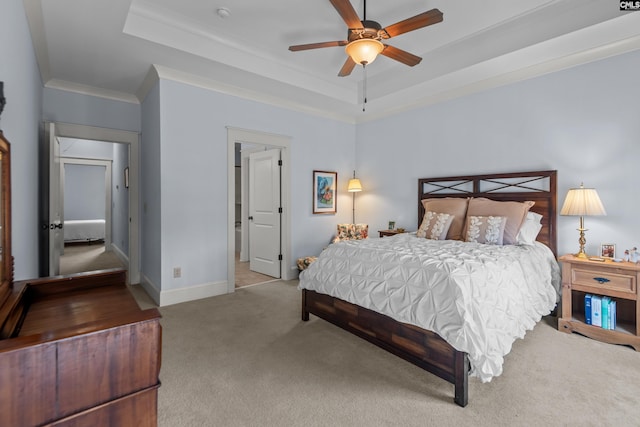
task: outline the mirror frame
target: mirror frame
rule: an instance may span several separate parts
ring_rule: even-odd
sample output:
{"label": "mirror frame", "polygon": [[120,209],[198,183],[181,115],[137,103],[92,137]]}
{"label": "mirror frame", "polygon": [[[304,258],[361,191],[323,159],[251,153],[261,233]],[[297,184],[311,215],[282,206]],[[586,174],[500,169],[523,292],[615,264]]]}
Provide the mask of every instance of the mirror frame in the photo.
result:
{"label": "mirror frame", "polygon": [[0,129],[0,162],[1,168],[0,181],[0,194],[1,218],[0,218],[2,230],[0,242],[3,254],[0,264],[1,279],[0,284],[0,307],[9,295],[13,286],[13,260],[11,248],[12,237],[11,234],[11,180],[10,157],[10,144]]}

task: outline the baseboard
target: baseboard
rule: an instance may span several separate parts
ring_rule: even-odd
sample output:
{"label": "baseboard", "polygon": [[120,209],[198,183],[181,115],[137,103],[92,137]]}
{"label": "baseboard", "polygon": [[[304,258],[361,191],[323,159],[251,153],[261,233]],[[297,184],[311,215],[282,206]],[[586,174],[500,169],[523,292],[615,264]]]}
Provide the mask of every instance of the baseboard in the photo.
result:
{"label": "baseboard", "polygon": [[219,282],[196,285],[186,288],[172,289],[160,292],[159,299],[160,301],[159,306],[161,307],[200,299],[210,297],[226,294],[228,293],[227,284],[226,280]]}
{"label": "baseboard", "polygon": [[152,299],[159,306],[160,298],[160,292],[157,288],[151,281],[150,279],[143,274],[141,274],[140,286],[142,286],[146,292]]}
{"label": "baseboard", "polygon": [[112,243],[111,245],[111,249],[122,262],[127,266],[129,265],[129,259],[128,255],[123,252],[116,244]]}

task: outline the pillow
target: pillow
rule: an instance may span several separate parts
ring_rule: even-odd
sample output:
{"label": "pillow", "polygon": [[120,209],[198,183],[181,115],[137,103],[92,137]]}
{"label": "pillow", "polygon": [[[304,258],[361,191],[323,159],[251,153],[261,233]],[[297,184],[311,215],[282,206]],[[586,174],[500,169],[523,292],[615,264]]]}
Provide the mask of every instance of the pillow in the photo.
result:
{"label": "pillow", "polygon": [[447,197],[445,198],[437,198],[423,199],[422,203],[426,212],[445,213],[452,215],[453,219],[446,236],[446,239],[455,240],[463,240],[463,234],[464,224],[469,198],[455,198]]}
{"label": "pillow", "polygon": [[454,218],[454,216],[446,213],[438,213],[430,211],[426,211],[420,227],[416,233],[417,236],[435,240],[445,240],[449,229]]}
{"label": "pillow", "polygon": [[[507,219],[504,232],[504,244],[516,244],[518,232],[529,210],[535,202],[531,201],[522,202],[504,201],[496,201],[485,198],[470,198],[467,213],[468,216],[505,216]],[[465,241],[466,239],[466,227],[465,229]]]}
{"label": "pillow", "polygon": [[541,221],[543,216],[533,212],[528,212],[524,222],[521,226],[517,236],[517,243],[520,245],[533,245],[542,227]]}
{"label": "pillow", "polygon": [[337,224],[337,234],[332,243],[338,242],[344,240],[359,240],[368,238],[368,224]]}
{"label": "pillow", "polygon": [[507,217],[501,216],[467,216],[466,232],[466,242],[474,242],[486,244],[499,245],[503,245],[503,239]]}
{"label": "pillow", "polygon": [[367,239],[368,237],[368,224],[355,224],[355,228],[354,239],[358,240],[363,239]]}

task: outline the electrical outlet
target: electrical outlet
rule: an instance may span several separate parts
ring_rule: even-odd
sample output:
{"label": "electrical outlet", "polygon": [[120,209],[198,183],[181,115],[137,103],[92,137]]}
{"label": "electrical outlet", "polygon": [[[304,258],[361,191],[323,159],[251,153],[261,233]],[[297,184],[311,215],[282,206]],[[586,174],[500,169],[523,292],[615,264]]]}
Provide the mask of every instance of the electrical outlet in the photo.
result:
{"label": "electrical outlet", "polygon": [[175,267],[173,270],[173,277],[176,278],[180,278],[181,276],[181,267]]}

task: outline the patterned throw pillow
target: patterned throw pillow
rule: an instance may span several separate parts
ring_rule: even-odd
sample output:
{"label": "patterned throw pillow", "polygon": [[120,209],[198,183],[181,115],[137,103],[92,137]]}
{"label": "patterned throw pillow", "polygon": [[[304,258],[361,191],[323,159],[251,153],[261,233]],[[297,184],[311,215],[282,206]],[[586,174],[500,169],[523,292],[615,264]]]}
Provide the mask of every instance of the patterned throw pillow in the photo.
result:
{"label": "patterned throw pillow", "polygon": [[504,237],[504,244],[508,245],[517,244],[517,234],[528,212],[535,202],[531,201],[522,202],[506,201],[497,201],[484,198],[471,198],[469,202],[467,213],[467,217],[472,216],[503,216],[507,218],[507,222],[505,226]]}
{"label": "patterned throw pillow", "polygon": [[359,240],[368,238],[368,224],[338,224],[336,237],[334,238],[333,243],[345,240]]}
{"label": "patterned throw pillow", "polygon": [[503,216],[467,216],[467,227],[466,242],[473,242],[496,245],[503,245],[503,241],[504,231],[507,220],[507,218]]}
{"label": "patterned throw pillow", "polygon": [[419,237],[435,240],[442,240],[446,239],[448,231],[454,218],[453,215],[445,213],[438,213],[430,211],[426,211],[421,224],[416,234]]}

